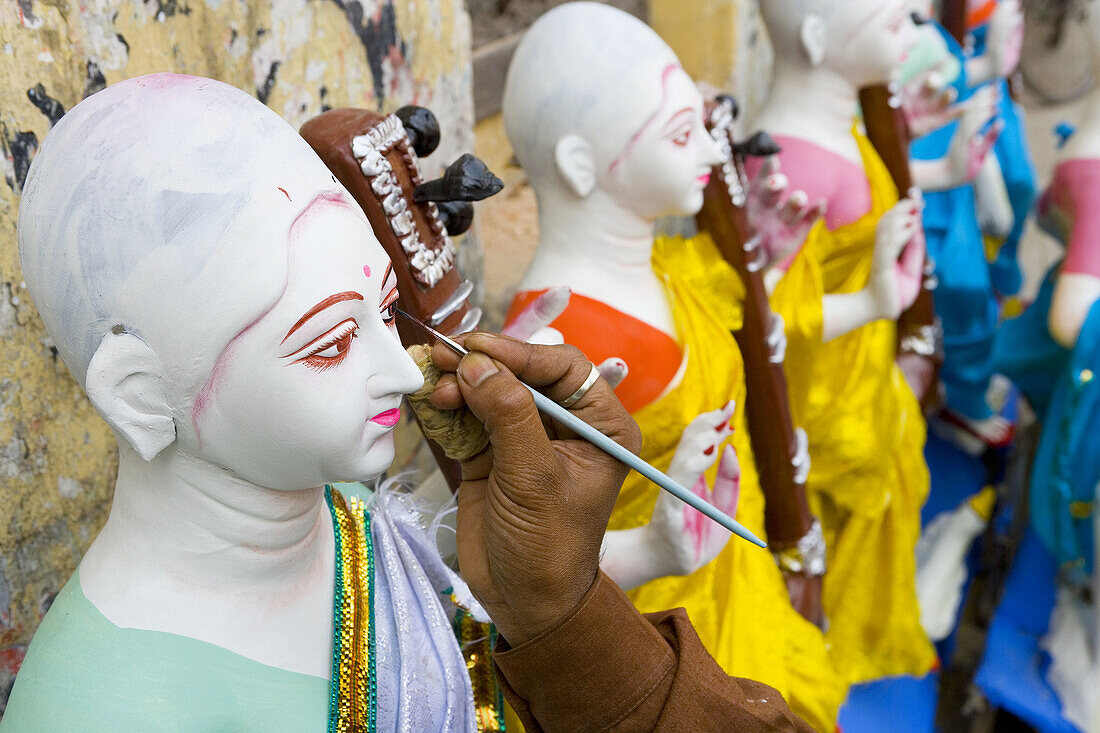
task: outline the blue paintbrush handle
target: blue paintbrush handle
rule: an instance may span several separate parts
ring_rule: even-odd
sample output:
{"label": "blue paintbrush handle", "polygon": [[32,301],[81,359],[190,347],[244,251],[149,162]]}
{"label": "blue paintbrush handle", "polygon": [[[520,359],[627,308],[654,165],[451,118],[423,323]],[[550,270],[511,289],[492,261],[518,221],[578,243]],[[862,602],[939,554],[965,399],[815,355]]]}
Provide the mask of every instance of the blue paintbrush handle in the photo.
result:
{"label": "blue paintbrush handle", "polygon": [[741,524],[623,447],[549,398],[529,386],[524,384],[532,394],[538,410],[571,430],[594,445],[708,517],[738,536],[760,547],[767,545]]}

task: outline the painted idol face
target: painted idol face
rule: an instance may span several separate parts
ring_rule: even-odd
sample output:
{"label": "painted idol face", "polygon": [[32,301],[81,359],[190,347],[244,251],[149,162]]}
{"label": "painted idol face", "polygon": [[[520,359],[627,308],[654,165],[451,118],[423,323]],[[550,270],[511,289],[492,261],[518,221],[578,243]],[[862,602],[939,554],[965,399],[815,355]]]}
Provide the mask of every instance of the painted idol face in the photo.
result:
{"label": "painted idol face", "polygon": [[250,95],[211,79],[158,73],[117,83],[77,105],[52,129],[35,160],[20,207],[20,258],[29,288],[60,353],[121,439],[150,461],[165,451],[212,464],[259,486],[297,490],[336,480],[369,478],[385,470],[393,456],[390,433],[402,393],[419,388],[421,375],[397,342],[390,309],[397,296],[387,257],[360,209],[296,130]]}
{"label": "painted idol face", "polygon": [[645,219],[654,220],[664,216],[695,214],[702,208],[704,192],[712,167],[721,161],[720,152],[704,125],[702,97],[693,81],[677,64],[669,64],[662,69],[658,78],[642,87],[651,90],[652,104],[647,107],[653,111],[648,118],[637,120],[629,141],[615,156],[601,176],[601,186],[624,205]]}
{"label": "painted idol face", "polygon": [[846,76],[862,87],[892,81],[918,39],[917,27],[913,20],[911,3],[900,0],[884,0],[876,3],[849,2],[836,10],[834,37],[830,40],[834,47],[830,54],[843,69]]}
{"label": "painted idol face", "polygon": [[218,462],[253,482],[273,488],[293,489],[336,480],[362,480],[381,474],[393,459],[392,429],[400,417],[401,395],[418,389],[423,379],[399,343],[394,320],[398,293],[390,262],[363,215],[345,192],[319,192],[290,225],[286,238],[288,265],[286,288],[276,303],[232,340],[219,357],[208,380],[194,400],[190,419],[200,451],[217,456]]}

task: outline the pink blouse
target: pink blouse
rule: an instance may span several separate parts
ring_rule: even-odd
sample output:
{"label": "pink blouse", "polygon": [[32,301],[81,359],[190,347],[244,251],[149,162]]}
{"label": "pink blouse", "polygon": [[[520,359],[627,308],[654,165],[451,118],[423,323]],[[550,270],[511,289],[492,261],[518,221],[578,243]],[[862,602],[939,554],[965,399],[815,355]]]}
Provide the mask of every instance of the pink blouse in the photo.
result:
{"label": "pink blouse", "polygon": [[1089,275],[1100,279],[1100,158],[1066,160],[1056,166],[1052,182],[1040,202],[1040,213],[1044,216],[1052,216],[1063,225],[1067,249],[1061,272]]}

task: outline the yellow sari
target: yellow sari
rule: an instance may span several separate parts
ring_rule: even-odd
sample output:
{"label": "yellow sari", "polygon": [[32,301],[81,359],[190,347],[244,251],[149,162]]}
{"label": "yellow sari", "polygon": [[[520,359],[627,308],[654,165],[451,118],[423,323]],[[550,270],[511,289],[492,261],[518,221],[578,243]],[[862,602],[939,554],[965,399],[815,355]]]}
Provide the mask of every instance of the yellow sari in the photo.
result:
{"label": "yellow sari", "polygon": [[[848,688],[829,660],[822,633],[792,608],[780,573],[770,553],[734,537],[716,560],[690,576],[663,578],[644,585],[629,595],[643,613],[684,606],[703,642],[722,667],[732,675],[760,680],[780,690],[794,710],[819,730],[833,732],[838,709]],[[718,409],[732,399],[737,401],[732,440],[743,470],[737,519],[762,537],[764,501],[754,463],[743,408],[745,400],[744,366],[731,331],[740,328],[744,287],[708,237],[698,236],[691,239],[657,238],[653,258],[654,270],[667,287],[687,363],[682,381],[665,395],[633,414],[644,436],[643,458],[661,470],[668,468],[683,430],[698,414]],[[659,490],[636,473],[630,473],[624,485],[611,520],[610,529],[634,528],[649,520]],[[707,476],[713,486],[716,467]]]}
{"label": "yellow sari", "polygon": [[856,292],[866,286],[871,272],[876,226],[880,217],[898,201],[897,191],[884,165],[867,139],[856,133],[873,198],[872,210],[860,220],[832,231],[819,221],[772,297],[772,306],[787,323],[788,344],[786,364],[793,418],[809,435],[811,466],[808,487],[812,508],[823,524],[828,550],[823,602],[829,622],[827,637],[836,666],[852,683],[899,674],[923,675],[935,664],[935,652],[920,625],[915,586],[915,546],[920,532],[920,509],[929,491],[929,473],[923,457],[925,424],[917,402],[895,362],[896,322],[881,320],[822,344],[822,297],[827,294]]}

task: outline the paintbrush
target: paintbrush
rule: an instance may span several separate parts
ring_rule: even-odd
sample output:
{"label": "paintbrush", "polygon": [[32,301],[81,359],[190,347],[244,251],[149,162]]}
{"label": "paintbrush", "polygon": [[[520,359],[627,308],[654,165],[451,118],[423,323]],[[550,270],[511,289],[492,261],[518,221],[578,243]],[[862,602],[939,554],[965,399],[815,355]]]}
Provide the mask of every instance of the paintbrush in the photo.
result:
{"label": "paintbrush", "polygon": [[[543,414],[555,420],[609,455],[640,474],[682,501],[743,539],[761,547],[768,546],[741,524],[665,474],[635,455],[601,432],[532,387],[524,384],[533,396],[537,409]],[[400,309],[396,309],[397,313],[430,333],[458,355],[465,356],[470,352],[455,341]]]}

